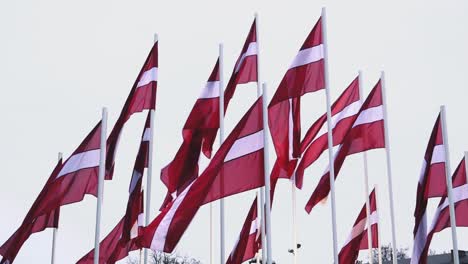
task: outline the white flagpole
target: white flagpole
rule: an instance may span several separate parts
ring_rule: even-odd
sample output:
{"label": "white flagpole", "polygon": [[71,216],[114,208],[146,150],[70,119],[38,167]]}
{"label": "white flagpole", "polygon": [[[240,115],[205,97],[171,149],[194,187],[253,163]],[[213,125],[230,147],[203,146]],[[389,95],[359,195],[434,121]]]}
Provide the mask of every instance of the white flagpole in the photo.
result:
{"label": "white flagpole", "polygon": [[[263,122],[264,144],[264,166],[265,188],[265,218],[267,251],[267,257],[266,264],[272,264],[272,244],[271,221],[271,206],[270,195],[271,189],[270,182],[269,153],[269,144],[268,137],[269,129],[268,125],[267,98],[267,87],[266,83],[263,83],[263,95],[262,99],[263,113]],[[264,264],[266,262],[263,260]]]}
{"label": "white flagpole", "polygon": [[97,205],[96,214],[95,240],[94,259],[94,264],[99,264],[99,254],[100,232],[101,215],[103,195],[104,182],[105,170],[106,150],[107,128],[107,108],[104,107],[102,110],[101,133],[100,138],[100,159],[99,164],[98,187]]}
{"label": "white flagpole", "polygon": [[292,238],[292,246],[293,253],[292,251],[293,259],[293,264],[297,264],[297,256],[298,252],[297,241],[297,220],[296,222],[297,216],[297,210],[296,203],[297,205],[296,188],[295,184],[296,180],[296,172],[294,171],[291,182],[292,208],[292,227],[293,231]]}
{"label": "white flagpole", "polygon": [[448,195],[449,204],[450,220],[452,234],[453,250],[453,254],[454,264],[459,264],[459,259],[457,237],[455,212],[455,210],[453,199],[453,195],[452,190],[453,192],[452,182],[451,178],[452,174],[450,165],[448,137],[447,132],[446,116],[446,112],[445,105],[440,106],[441,118],[442,133],[445,153],[445,167],[446,179]]}
{"label": "white flagpole", "polygon": [[[260,198],[259,201],[259,208],[257,208],[261,215],[260,219],[261,223],[260,227],[261,229],[261,237],[262,247],[261,251],[262,255],[262,261],[266,261],[266,253],[267,253],[265,249],[266,245],[265,222],[265,203],[264,199],[265,195],[265,188],[261,187],[257,193]],[[257,97],[259,98],[262,94],[261,78],[260,71],[260,63],[259,28],[259,17],[258,13],[255,13],[256,36],[257,52]]]}
{"label": "white flagpole", "polygon": [[[465,164],[465,168],[467,172],[468,172],[468,151],[466,151],[464,152]],[[467,174],[466,172],[467,182],[468,184],[468,173]]]}
{"label": "white flagpole", "polygon": [[387,166],[388,190],[389,194],[390,212],[391,220],[392,242],[392,246],[393,264],[397,264],[397,255],[396,232],[394,211],[393,185],[392,176],[392,172],[389,137],[388,126],[387,104],[386,95],[385,74],[382,70],[381,76],[381,80],[382,96],[383,104],[384,126],[384,131],[385,143]]}
{"label": "white flagpole", "polygon": [[[366,204],[366,215],[368,242],[369,264],[373,264],[373,260],[372,251],[373,253],[372,244],[373,246],[372,239],[372,234],[370,216],[371,215],[369,197],[369,191],[368,168],[368,164],[367,153],[365,150],[363,153],[364,179],[365,200]],[[360,94],[360,101],[362,105],[363,99],[363,92],[362,71],[359,71],[358,77],[358,81]]]}
{"label": "white flagpole", "polygon": [[378,263],[381,264],[382,264],[382,260],[381,243],[381,235],[380,222],[380,218],[379,211],[381,207],[380,208],[379,195],[378,187],[379,186],[375,185],[375,194],[377,209],[376,211],[377,215],[378,223],[377,223],[378,241]]}
{"label": "white flagpole", "polygon": [[[53,228],[52,246],[51,260],[51,264],[55,264],[55,260],[56,244],[56,240],[58,229],[58,225],[57,228]],[[60,161],[61,160],[63,155],[62,152],[59,152],[58,155],[58,161]]]}
{"label": "white flagpole", "polygon": [[[221,146],[224,141],[224,91],[223,86],[224,86],[223,63],[223,49],[224,47],[222,42],[219,45],[219,103],[219,121],[220,129],[219,127],[220,141]],[[221,263],[225,263],[225,220],[224,203],[224,199],[220,199],[220,257]]]}
{"label": "white flagpole", "polygon": [[324,6],[322,9],[322,26],[323,48],[324,53],[325,73],[325,87],[327,110],[328,143],[329,161],[330,188],[332,219],[333,244],[334,262],[335,264],[339,264],[338,251],[337,241],[336,218],[335,190],[335,181],[334,160],[333,147],[332,124],[330,94],[329,84],[328,63],[327,31],[326,22],[326,9]]}
{"label": "white flagpole", "polygon": [[[149,225],[151,218],[151,188],[152,184],[153,164],[153,158],[154,132],[155,110],[151,108],[150,113],[150,135],[148,153],[148,164],[146,182],[146,190],[145,195],[146,193],[145,210],[145,226]],[[148,249],[144,249],[144,263],[147,264],[148,262]],[[158,42],[158,34],[154,34],[154,43]]]}

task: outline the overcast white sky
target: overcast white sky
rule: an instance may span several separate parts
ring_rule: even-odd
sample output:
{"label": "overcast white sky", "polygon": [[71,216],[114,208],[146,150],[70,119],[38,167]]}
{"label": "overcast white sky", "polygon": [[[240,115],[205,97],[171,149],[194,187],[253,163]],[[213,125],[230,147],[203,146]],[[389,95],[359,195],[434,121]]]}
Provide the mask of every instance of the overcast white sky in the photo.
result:
{"label": "overcast white sky", "polygon": [[[220,41],[225,42],[225,74],[228,78],[256,12],[260,13],[261,74],[273,93],[292,59],[319,16],[322,5],[328,8],[328,24],[331,94],[335,99],[360,70],[364,71],[365,93],[372,88],[382,69],[386,69],[390,134],[393,164],[398,246],[412,248],[413,210],[417,182],[428,137],[441,104],[447,104],[451,163],[453,170],[468,147],[466,115],[466,89],[468,4],[464,1],[283,1],[186,1],[31,1],[0,1],[0,74],[2,126],[0,141],[1,186],[0,199],[0,243],[4,242],[17,228],[51,172],[60,150],[68,157],[100,117],[100,107],[109,107],[110,125],[114,122],[151,46],[155,31],[160,34],[160,77],[157,104],[152,212],[155,216],[166,190],[158,179],[159,169],[170,161],[181,143],[181,128],[217,57],[217,46]],[[306,172],[305,189],[298,193],[298,218],[300,250],[299,263],[332,263],[332,249],[329,205],[320,205],[309,215],[302,209],[326,166],[327,160],[326,155]],[[118,152],[115,181],[106,182],[103,212],[103,236],[114,226],[124,213],[130,176],[145,115],[141,114],[128,122]],[[61,213],[57,263],[74,263],[93,246],[96,198],[88,197],[82,203],[64,207]],[[362,155],[355,155],[348,159],[336,183],[339,248],[343,244],[364,201]],[[290,263],[291,227],[290,184],[285,182],[279,185],[273,213],[273,254],[277,263]],[[382,239],[384,244],[391,242],[384,150],[376,150],[369,153],[371,185],[379,184]],[[207,207],[202,209],[179,245],[178,251],[209,262],[208,211]],[[236,239],[255,192],[251,192],[226,199],[227,227],[226,231],[227,255]],[[15,263],[48,263],[50,258],[52,230],[31,236],[20,253]],[[230,131],[255,98],[255,85],[240,86],[226,117],[226,132]],[[325,111],[324,92],[306,95],[303,106],[304,129]],[[439,251],[451,249],[450,229],[435,236],[432,248]],[[459,249],[468,249],[468,232],[459,227]],[[439,201],[433,200],[433,209]]]}

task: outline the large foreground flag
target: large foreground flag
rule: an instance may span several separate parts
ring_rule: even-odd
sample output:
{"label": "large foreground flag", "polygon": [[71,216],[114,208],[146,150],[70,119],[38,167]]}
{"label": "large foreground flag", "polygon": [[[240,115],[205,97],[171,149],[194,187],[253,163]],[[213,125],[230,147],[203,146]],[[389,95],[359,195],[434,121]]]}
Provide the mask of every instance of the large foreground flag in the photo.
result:
{"label": "large foreground flag", "polygon": [[22,246],[30,236],[31,234],[43,231],[46,228],[58,228],[58,224],[60,212],[60,208],[57,209],[33,219],[30,216],[36,214],[37,207],[41,202],[42,198],[47,191],[47,187],[57,176],[62,166],[62,160],[60,159],[45,185],[33,205],[30,209],[22,224],[17,230],[0,248],[0,255],[3,256],[0,264],[13,263],[13,262]]}
{"label": "large foreground flag", "polygon": [[442,197],[446,195],[446,180],[445,163],[446,159],[445,154],[445,149],[443,141],[442,130],[439,114],[434,125],[426,150],[424,158],[421,172],[418,183],[416,201],[416,205],[414,213],[415,220],[415,224],[413,232],[414,236],[414,240],[413,255],[419,255],[426,241],[427,229],[427,221],[426,210],[429,198],[434,197]]}
{"label": "large foreground flag", "polygon": [[[415,239],[411,261],[412,264],[420,263],[425,264],[427,263],[427,258],[430,245],[434,234],[441,231],[446,228],[451,227],[450,223],[449,202],[446,194],[442,198],[435,213],[432,224],[427,235],[426,234],[419,236]],[[455,171],[452,177],[453,189],[453,197],[455,209],[456,222],[456,226],[464,227],[468,227],[468,189],[466,172],[465,159],[462,159]],[[422,218],[426,220],[426,215]]]}
{"label": "large foreground flag", "polygon": [[[366,205],[364,204],[353,226],[352,230],[339,254],[339,263],[346,264],[354,264],[356,261],[360,250],[364,250],[369,248],[368,235],[368,225],[366,209]],[[372,248],[378,248],[378,218],[376,198],[375,189],[371,193],[369,197],[370,215],[369,220],[371,226],[372,244]]]}
{"label": "large foreground flag", "polygon": [[192,110],[185,124],[182,132],[183,138],[183,142],[173,160],[165,167],[161,170],[161,179],[168,189],[167,197],[162,208],[189,185],[192,181],[198,177],[199,169],[198,163],[202,149],[206,157],[210,158],[213,144],[219,125],[219,95],[220,89],[219,84],[219,58],[210,76]]}
{"label": "large foreground flag", "polygon": [[259,226],[260,220],[259,222],[257,211],[257,197],[253,202],[248,213],[237,241],[232,252],[227,260],[226,264],[240,264],[255,257],[256,254],[259,250],[261,248],[259,244],[259,234],[260,236]]}
{"label": "large foreground flag", "polygon": [[[344,137],[343,142],[339,147],[339,149],[335,156],[334,162],[335,170],[335,180],[338,175],[343,164],[347,156],[372,149],[385,148],[384,129],[383,104],[382,97],[381,81],[379,81],[370,93],[368,97],[361,107],[359,111],[358,115],[351,128]],[[330,175],[327,168],[327,171],[321,178],[306,206],[306,210],[309,214],[313,207],[328,196],[330,189]]]}
{"label": "large foreground flag", "polygon": [[247,37],[241,52],[236,62],[232,73],[224,93],[224,107],[226,112],[228,105],[234,94],[238,84],[245,84],[250,82],[254,82],[258,81],[257,57],[258,51],[257,41],[256,26],[256,21],[254,20]]}
{"label": "large foreground flag", "polygon": [[260,97],[244,116],[221,146],[204,172],[171,203],[170,203],[150,225],[144,229],[144,233],[140,241],[141,246],[164,252],[172,252],[200,207],[204,204],[232,195],[264,186],[264,133],[262,119],[262,97]]}
{"label": "large foreground flag", "polygon": [[282,169],[287,171],[288,175],[292,175],[294,168],[294,162],[291,162],[300,156],[301,125],[300,118],[300,102],[301,96],[307,93],[314,92],[325,88],[324,71],[324,55],[323,48],[321,19],[319,19],[300,49],[282,80],[268,107],[269,115],[269,125],[273,141],[277,155],[277,161]]}
{"label": "large foreground flag", "polygon": [[149,54],[134,83],[129,95],[117,120],[108,138],[107,143],[106,166],[106,179],[112,179],[114,167],[116,150],[117,148],[121,132],[128,119],[135,113],[141,112],[144,110],[148,110],[155,109],[158,74],[158,42],[155,42]]}

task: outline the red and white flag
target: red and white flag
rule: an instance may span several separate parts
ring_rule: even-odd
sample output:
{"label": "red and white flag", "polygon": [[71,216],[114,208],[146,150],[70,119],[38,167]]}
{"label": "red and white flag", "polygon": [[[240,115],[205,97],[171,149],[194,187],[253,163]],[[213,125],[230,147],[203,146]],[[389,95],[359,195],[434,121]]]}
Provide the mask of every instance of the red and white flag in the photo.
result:
{"label": "red and white flag", "polygon": [[[356,262],[360,250],[364,250],[369,248],[368,235],[368,223],[367,218],[366,205],[364,204],[354,224],[351,232],[346,241],[339,254],[339,263],[346,264],[353,264]],[[370,221],[372,240],[372,248],[378,248],[378,218],[376,198],[375,189],[371,193],[369,197],[370,215],[369,219]]]}
{"label": "red and white flag", "polygon": [[259,227],[260,222],[258,218],[257,209],[257,197],[252,204],[241,231],[237,241],[232,252],[227,260],[226,264],[239,264],[251,259],[255,257],[261,246],[258,243],[258,239],[260,234]]}
{"label": "red and white flag", "polygon": [[[359,82],[357,76],[334,103],[331,108],[332,122],[332,133],[334,146],[341,145],[347,133],[352,126],[358,115],[361,106],[359,90]],[[296,185],[298,188],[302,188],[303,182],[304,170],[316,161],[324,151],[328,149],[327,126],[327,118],[325,112],[309,129],[301,143],[301,150],[302,156],[300,159],[296,169]]]}
{"label": "red and white flag", "polygon": [[[428,234],[421,235],[421,238],[415,239],[411,261],[412,264],[420,263],[425,264],[427,263],[427,258],[430,245],[434,234],[443,230],[451,226],[450,222],[449,203],[446,195],[444,195],[440,202],[433,219],[433,221]],[[466,172],[465,159],[462,159],[452,177],[453,189],[453,197],[455,209],[456,223],[456,227],[468,227],[468,189]],[[426,220],[426,213],[422,218]]]}
{"label": "red and white flag", "polygon": [[225,197],[264,186],[264,134],[262,118],[262,98],[260,97],[244,116],[221,146],[204,172],[172,202],[168,205],[152,223],[144,229],[144,234],[140,240],[141,246],[164,252],[172,252],[200,207],[205,204]]}
{"label": "red and white flag", "polygon": [[157,88],[158,72],[158,42],[155,42],[134,84],[119,116],[107,140],[106,169],[106,179],[112,179],[114,167],[116,151],[120,136],[120,134],[127,120],[135,113],[141,112],[144,110],[148,110],[155,109]]}
{"label": "red and white flag", "polygon": [[219,58],[207,82],[193,108],[185,124],[182,132],[183,138],[183,142],[173,160],[165,167],[161,170],[161,179],[168,189],[167,197],[161,208],[163,208],[178,194],[182,191],[194,180],[198,177],[199,171],[198,163],[201,151],[209,158],[211,157],[212,147],[215,138],[219,127]]}
{"label": "red and white flag", "polygon": [[62,166],[62,160],[60,159],[41,192],[32,206],[20,227],[15,232],[0,248],[0,255],[3,256],[0,264],[13,263],[13,262],[22,246],[30,236],[31,234],[43,231],[47,228],[58,228],[58,224],[60,212],[60,208],[57,209],[45,214],[43,214],[37,217],[31,217],[34,215],[38,215],[37,210],[38,205],[40,204],[47,190],[48,185],[56,178]]}
{"label": "red and white flag", "polygon": [[230,78],[225,90],[224,97],[224,107],[226,112],[228,105],[234,94],[238,84],[245,84],[250,82],[254,82],[258,81],[257,57],[258,51],[256,31],[256,21],[254,20],[240,55],[237,60]]}
{"label": "red and white flag", "polygon": [[[380,79],[359,110],[358,115],[353,124],[345,136],[342,143],[339,147],[339,149],[335,156],[334,162],[335,172],[335,180],[347,156],[372,149],[385,148],[384,127],[383,105],[381,83]],[[323,175],[308,202],[307,201],[306,210],[309,214],[313,207],[328,196],[330,189],[330,175],[327,168],[327,172]]]}
{"label": "red and white flag", "polygon": [[288,176],[292,175],[294,168],[295,162],[291,162],[300,156],[301,125],[300,118],[300,100],[301,96],[307,93],[314,92],[325,88],[324,69],[324,57],[322,37],[322,28],[321,19],[319,19],[300,49],[282,80],[268,107],[269,115],[269,125],[273,141],[277,155],[277,161],[280,167],[287,171]]}
{"label": "red and white flag", "polygon": [[429,198],[434,197],[444,197],[446,194],[445,149],[443,142],[442,129],[439,114],[434,125],[425,154],[422,168],[418,183],[416,201],[416,205],[414,213],[415,220],[415,224],[413,232],[414,236],[414,240],[413,255],[418,255],[425,243],[427,232],[427,221],[426,210]]}

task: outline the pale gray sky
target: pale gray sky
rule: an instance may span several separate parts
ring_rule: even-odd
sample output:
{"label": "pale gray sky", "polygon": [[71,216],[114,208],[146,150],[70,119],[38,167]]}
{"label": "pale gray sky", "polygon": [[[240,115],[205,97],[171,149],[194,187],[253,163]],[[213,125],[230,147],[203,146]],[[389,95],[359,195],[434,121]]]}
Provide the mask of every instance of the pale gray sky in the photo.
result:
{"label": "pale gray sky", "polygon": [[[387,81],[390,135],[393,163],[398,247],[412,247],[413,214],[416,186],[428,137],[441,104],[446,104],[452,169],[458,164],[464,150],[468,150],[466,114],[466,70],[468,66],[467,1],[283,1],[159,1],[31,1],[21,0],[0,2],[0,85],[1,89],[0,106],[3,127],[0,139],[0,163],[2,168],[0,200],[0,243],[4,242],[17,228],[48,177],[56,161],[57,152],[62,151],[66,158],[74,150],[99,118],[102,105],[109,107],[110,125],[114,122],[151,46],[155,31],[160,35],[160,77],[157,104],[152,211],[154,217],[165,193],[165,188],[157,178],[160,168],[171,160],[181,142],[181,128],[217,57],[217,45],[222,40],[225,44],[225,74],[228,78],[256,12],[260,14],[261,75],[263,80],[269,82],[272,95],[292,59],[319,16],[322,6],[328,6],[328,26],[331,90],[334,100],[361,69],[364,73],[366,94],[372,87],[383,68],[387,73]],[[328,162],[325,154],[321,160],[306,172],[305,189],[298,193],[299,242],[303,244],[298,263],[332,263],[332,249],[329,205],[320,205],[309,215],[302,209]],[[118,152],[115,181],[106,182],[103,212],[103,236],[112,228],[124,213],[130,176],[145,115],[137,115],[127,125]],[[57,263],[74,263],[93,246],[95,207],[95,198],[87,197],[84,202],[62,208],[60,223]],[[339,248],[343,244],[364,201],[362,155],[355,155],[348,159],[336,183]],[[279,184],[273,214],[273,248],[275,261],[282,264],[292,262],[287,250],[291,246],[290,183]],[[391,241],[384,150],[376,150],[369,153],[370,183],[379,185],[382,239],[385,244]],[[207,263],[209,254],[208,225],[208,207],[203,207],[179,245],[178,251],[200,259]],[[255,192],[250,192],[227,199],[227,251],[229,255]],[[52,231],[48,230],[30,237],[20,253],[15,263],[49,263]],[[239,87],[226,119],[226,131],[230,131],[255,98],[255,84]],[[325,111],[324,92],[306,95],[303,107],[304,129]],[[439,251],[450,250],[450,230],[436,235],[432,248]],[[468,249],[468,232],[459,227],[459,245],[461,249]],[[434,199],[430,215],[438,202]]]}

